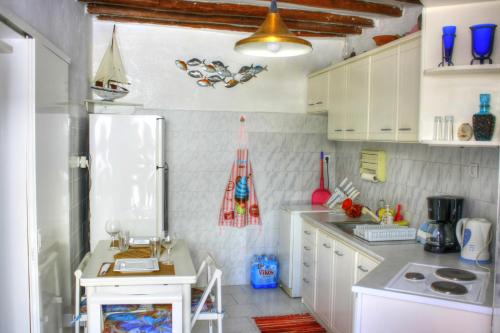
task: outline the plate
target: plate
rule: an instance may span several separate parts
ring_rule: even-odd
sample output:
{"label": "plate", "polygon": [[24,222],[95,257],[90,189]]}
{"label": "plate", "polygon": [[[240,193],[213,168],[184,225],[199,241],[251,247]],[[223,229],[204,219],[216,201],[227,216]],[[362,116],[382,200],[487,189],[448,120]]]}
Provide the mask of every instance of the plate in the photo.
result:
{"label": "plate", "polygon": [[117,272],[147,272],[158,271],[159,269],[158,258],[142,258],[140,259],[117,259],[115,262],[114,268],[113,270]]}

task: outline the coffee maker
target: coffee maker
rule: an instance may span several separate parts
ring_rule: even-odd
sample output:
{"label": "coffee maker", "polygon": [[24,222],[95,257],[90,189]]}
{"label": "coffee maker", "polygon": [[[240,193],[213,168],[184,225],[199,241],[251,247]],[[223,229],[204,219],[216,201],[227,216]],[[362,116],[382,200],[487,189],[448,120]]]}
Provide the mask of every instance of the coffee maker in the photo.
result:
{"label": "coffee maker", "polygon": [[460,246],[457,240],[455,231],[457,222],[462,218],[462,212],[464,199],[462,197],[452,196],[433,196],[427,198],[428,210],[428,218],[432,221],[428,222],[431,226],[432,233],[427,239],[424,248],[427,251],[435,253],[456,252],[460,252]]}

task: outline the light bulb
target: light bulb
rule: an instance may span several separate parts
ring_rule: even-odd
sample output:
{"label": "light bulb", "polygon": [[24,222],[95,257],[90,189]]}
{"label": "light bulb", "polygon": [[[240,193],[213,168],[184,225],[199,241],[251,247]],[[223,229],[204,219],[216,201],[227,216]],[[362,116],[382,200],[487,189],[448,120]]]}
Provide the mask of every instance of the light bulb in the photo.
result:
{"label": "light bulb", "polygon": [[277,42],[268,42],[267,45],[267,49],[272,52],[275,53],[279,52],[281,47],[279,43]]}

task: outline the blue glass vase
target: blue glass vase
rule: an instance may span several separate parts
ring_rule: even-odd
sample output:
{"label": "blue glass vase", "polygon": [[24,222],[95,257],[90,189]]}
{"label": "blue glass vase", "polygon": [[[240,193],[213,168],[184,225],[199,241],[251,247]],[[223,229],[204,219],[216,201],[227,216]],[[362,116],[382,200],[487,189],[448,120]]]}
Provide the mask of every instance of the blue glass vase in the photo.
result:
{"label": "blue glass vase", "polygon": [[454,45],[456,34],[456,26],[444,26],[442,29],[443,33],[442,38],[442,62],[438,66],[445,66],[445,64],[449,66],[453,66],[452,57]]}
{"label": "blue glass vase", "polygon": [[476,61],[480,61],[480,64],[484,64],[486,60],[491,64],[493,63],[491,56],[493,51],[495,32],[497,25],[495,24],[478,24],[470,27],[472,36],[472,54],[473,58],[471,61],[471,65]]}
{"label": "blue glass vase", "polygon": [[490,141],[493,136],[495,128],[495,122],[496,120],[494,115],[490,113],[490,94],[480,94],[480,112],[473,115],[473,128],[474,136],[476,141]]}

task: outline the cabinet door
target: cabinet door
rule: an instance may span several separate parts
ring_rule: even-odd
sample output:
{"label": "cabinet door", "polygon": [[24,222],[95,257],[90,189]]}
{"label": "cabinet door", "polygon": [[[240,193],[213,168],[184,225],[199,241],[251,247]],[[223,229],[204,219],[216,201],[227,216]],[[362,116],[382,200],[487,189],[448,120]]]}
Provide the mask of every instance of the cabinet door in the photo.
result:
{"label": "cabinet door", "polygon": [[333,330],[337,333],[351,333],[353,297],[351,290],[354,283],[354,277],[355,251],[351,248],[341,242],[337,241],[335,242],[334,259],[334,268],[335,272],[334,277],[333,315]]}
{"label": "cabinet door", "polygon": [[378,266],[379,262],[369,257],[362,253],[357,253],[356,258],[356,262],[355,267],[356,265],[354,283],[356,283],[362,279],[367,275],[377,266]]}
{"label": "cabinet door", "polygon": [[347,94],[346,96],[347,84],[347,66],[342,66],[334,69],[328,74],[330,75],[329,82],[330,92],[329,96],[330,100],[329,102],[328,123],[328,138],[331,140],[336,140],[344,138],[346,108],[346,102]]}
{"label": "cabinet door", "polygon": [[326,73],[319,74],[309,78],[308,83],[308,100],[307,111],[310,113],[324,113],[328,111],[329,93],[329,76],[328,72],[324,72]]}
{"label": "cabinet door", "polygon": [[317,254],[317,267],[316,290],[316,313],[328,327],[331,327],[332,305],[333,283],[333,260],[334,242],[332,238],[321,232],[318,233]]}
{"label": "cabinet door", "polygon": [[396,121],[397,103],[398,81],[397,71],[398,69],[398,47],[387,50],[372,56],[371,77],[370,114],[369,139],[376,140],[383,140],[394,141],[396,138]]}
{"label": "cabinet door", "polygon": [[369,87],[369,80],[370,58],[368,57],[349,64],[347,65],[347,73],[348,77],[347,82],[347,95],[345,121],[345,131],[344,138],[348,140],[362,140],[367,138],[368,124]]}
{"label": "cabinet door", "polygon": [[290,289],[292,288],[292,263],[291,265],[292,257],[292,216],[287,210],[281,209],[279,213],[279,238],[278,257],[280,265],[280,282]]}
{"label": "cabinet door", "polygon": [[421,69],[420,60],[421,58],[420,51],[421,40],[417,39],[400,46],[399,75],[398,111],[397,141],[418,141],[419,106],[420,92],[420,73]]}

